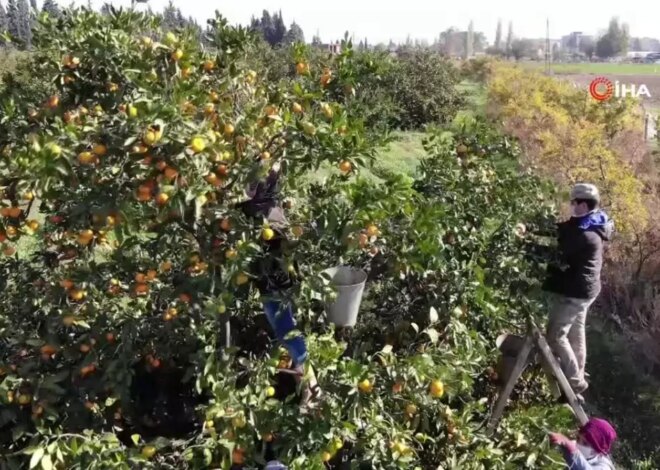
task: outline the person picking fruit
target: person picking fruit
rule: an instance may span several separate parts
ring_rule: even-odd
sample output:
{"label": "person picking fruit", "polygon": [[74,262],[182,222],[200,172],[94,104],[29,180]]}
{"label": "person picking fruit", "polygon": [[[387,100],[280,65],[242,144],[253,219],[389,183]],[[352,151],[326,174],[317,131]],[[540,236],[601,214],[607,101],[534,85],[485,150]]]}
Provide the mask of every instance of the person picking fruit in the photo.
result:
{"label": "person picking fruit", "polygon": [[289,270],[283,268],[283,254],[287,243],[286,230],[289,225],[279,200],[281,167],[278,161],[272,167],[265,179],[250,185],[246,191],[248,200],[239,204],[239,208],[250,218],[261,224],[266,220],[269,227],[262,232],[262,242],[264,246],[264,255],[254,263],[252,271],[259,274],[256,283],[261,295],[265,314],[277,338],[286,348],[293,362],[293,370],[281,372],[293,373],[298,387],[302,389],[301,405],[305,406],[319,397],[321,392],[312,367],[304,368],[308,353],[305,339],[300,332],[296,332],[296,322],[294,316],[294,306],[290,297],[285,294],[294,284],[294,280]]}
{"label": "person picking fruit", "polygon": [[574,441],[559,433],[548,433],[551,444],[558,446],[566,462],[568,470],[614,470],[615,466],[610,458],[611,448],[617,437],[615,430],[607,420],[592,418],[583,426],[579,429],[577,441]]}
{"label": "person picking fruit", "polygon": [[572,188],[570,197],[572,214],[569,220],[558,224],[558,243],[562,267],[551,266],[543,289],[553,294],[551,304],[547,334],[548,341],[553,351],[559,358],[562,370],[577,395],[583,393],[588,387],[585,377],[586,351],[585,328],[587,312],[601,290],[600,276],[603,260],[604,243],[611,239],[614,228],[606,213],[599,208],[600,198],[599,192],[595,185],[579,183]]}
{"label": "person picking fruit", "polygon": [[263,469],[264,470],[288,470],[288,467],[276,460],[271,460],[273,461],[269,461]]}

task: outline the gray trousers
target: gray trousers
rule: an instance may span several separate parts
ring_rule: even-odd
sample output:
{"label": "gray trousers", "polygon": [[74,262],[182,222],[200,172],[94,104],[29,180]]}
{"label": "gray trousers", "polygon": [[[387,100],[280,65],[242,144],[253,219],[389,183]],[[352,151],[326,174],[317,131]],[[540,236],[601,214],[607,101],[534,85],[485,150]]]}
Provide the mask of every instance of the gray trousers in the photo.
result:
{"label": "gray trousers", "polygon": [[586,335],[585,331],[586,319],[588,309],[595,299],[580,299],[567,297],[559,295],[553,295],[550,301],[550,312],[547,336],[548,342],[555,354],[559,358],[562,370],[574,390],[579,393],[588,388],[584,377],[586,360]]}

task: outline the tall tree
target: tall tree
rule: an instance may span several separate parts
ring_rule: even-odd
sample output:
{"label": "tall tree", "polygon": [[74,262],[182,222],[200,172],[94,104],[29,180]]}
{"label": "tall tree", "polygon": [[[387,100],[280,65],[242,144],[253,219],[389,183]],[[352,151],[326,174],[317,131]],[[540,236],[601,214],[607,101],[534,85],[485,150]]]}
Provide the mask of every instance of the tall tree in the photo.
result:
{"label": "tall tree", "polygon": [[283,20],[282,13],[280,10],[279,12],[273,16],[273,21],[272,40],[271,45],[278,45],[282,43],[287,32],[287,29]]}
{"label": "tall tree", "polygon": [[20,18],[19,23],[20,37],[24,44],[24,46],[28,48],[31,47],[32,39],[32,17],[29,5],[27,0],[18,0],[17,6],[19,17]]}
{"label": "tall tree", "polygon": [[579,46],[580,53],[581,52],[584,54],[590,59],[592,58],[595,52],[596,46],[595,41],[590,37],[582,37]]}
{"label": "tall tree", "polygon": [[596,45],[596,54],[602,58],[607,58],[617,56],[625,53],[628,49],[630,38],[629,29],[627,24],[621,26],[617,17],[611,19],[607,31],[598,41]]}
{"label": "tall tree", "polygon": [[596,45],[596,55],[601,58],[608,58],[612,57],[616,55],[616,51],[614,43],[610,35],[605,33],[598,41]]}
{"label": "tall tree", "polygon": [[629,25],[625,22],[622,27],[622,31],[618,41],[618,43],[620,54],[624,54],[628,52],[630,43],[630,38]]}
{"label": "tall tree", "polygon": [[474,34],[474,43],[473,41],[474,52],[483,52],[486,48],[487,44],[487,40],[485,34],[482,32],[477,32],[475,33]]}
{"label": "tall tree", "polygon": [[440,51],[447,56],[463,56],[466,42],[462,33],[455,28],[451,27],[441,33],[439,39]]}
{"label": "tall tree", "polygon": [[466,37],[466,45],[465,52],[466,58],[472,57],[474,53],[474,28],[473,21],[470,21]]}
{"label": "tall tree", "polygon": [[506,41],[506,45],[505,49],[507,57],[511,56],[513,43],[514,38],[512,22],[510,21],[509,23],[507,36]]}
{"label": "tall tree", "polygon": [[0,33],[4,33],[8,28],[8,18],[7,13],[2,3],[0,3]]}
{"label": "tall tree", "polygon": [[8,26],[7,30],[12,37],[19,40],[21,39],[21,26],[20,15],[18,9],[17,0],[7,0],[7,8]]}
{"label": "tall tree", "polygon": [[260,23],[260,29],[263,36],[269,44],[273,45],[274,29],[273,19],[272,18],[269,11],[263,9],[262,16]]}
{"label": "tall tree", "polygon": [[496,30],[494,46],[495,50],[500,51],[502,50],[502,21],[503,20],[499,19],[497,24],[497,28]]}
{"label": "tall tree", "polygon": [[304,33],[301,27],[294,21],[291,25],[284,38],[283,42],[286,44],[290,44],[299,42],[300,43],[305,43]]}
{"label": "tall tree", "polygon": [[524,57],[533,57],[535,52],[534,47],[533,41],[526,39],[514,39],[512,43],[510,52],[513,57],[517,61]]}
{"label": "tall tree", "polygon": [[167,29],[172,29],[176,28],[177,19],[176,14],[176,9],[172,1],[170,0],[168,4],[165,7],[162,14],[163,22],[163,26]]}
{"label": "tall tree", "polygon": [[44,0],[42,11],[46,12],[50,15],[56,17],[60,15],[60,10],[56,2],[56,0]]}

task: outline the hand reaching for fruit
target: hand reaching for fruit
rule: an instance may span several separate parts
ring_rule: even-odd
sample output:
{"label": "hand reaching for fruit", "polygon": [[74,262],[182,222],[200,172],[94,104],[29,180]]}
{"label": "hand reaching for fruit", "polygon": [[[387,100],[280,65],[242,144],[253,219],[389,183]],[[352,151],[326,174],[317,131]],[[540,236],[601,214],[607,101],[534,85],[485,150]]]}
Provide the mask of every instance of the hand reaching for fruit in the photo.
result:
{"label": "hand reaching for fruit", "polygon": [[549,435],[549,439],[551,444],[556,446],[563,447],[569,451],[569,452],[574,453],[577,448],[575,442],[571,440],[563,434],[559,433],[554,433],[550,432]]}

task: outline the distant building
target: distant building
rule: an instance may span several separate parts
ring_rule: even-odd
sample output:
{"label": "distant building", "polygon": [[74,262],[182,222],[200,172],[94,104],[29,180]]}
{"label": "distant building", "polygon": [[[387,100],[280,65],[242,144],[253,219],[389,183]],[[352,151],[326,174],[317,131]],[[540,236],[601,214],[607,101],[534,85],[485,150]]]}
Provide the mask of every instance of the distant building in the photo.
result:
{"label": "distant building", "polygon": [[593,36],[586,35],[581,32],[573,32],[568,35],[561,37],[561,49],[570,54],[578,54],[581,50],[581,46],[584,41],[591,41],[594,39]]}
{"label": "distant building", "polygon": [[338,41],[327,43],[322,43],[320,38],[317,34],[312,40],[311,46],[326,52],[329,52],[330,54],[335,55],[340,54],[342,50],[341,43],[342,42]]}
{"label": "distant building", "polygon": [[341,47],[341,43],[337,40],[336,42],[328,44],[321,44],[321,48],[333,55],[337,55],[341,53],[342,49]]}
{"label": "distant building", "polygon": [[660,40],[653,38],[649,38],[646,37],[642,38],[636,38],[631,42],[631,47],[641,51],[647,51],[660,52]]}

